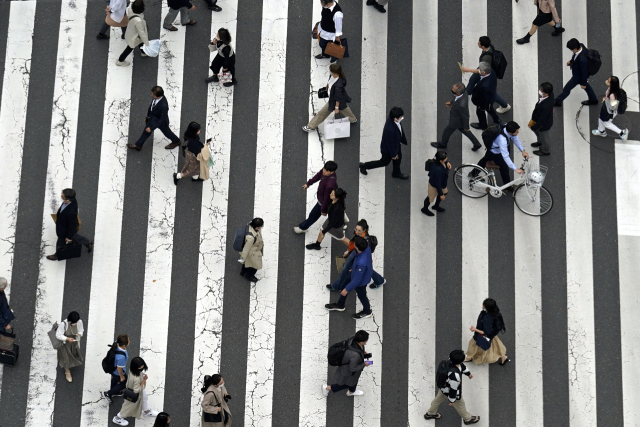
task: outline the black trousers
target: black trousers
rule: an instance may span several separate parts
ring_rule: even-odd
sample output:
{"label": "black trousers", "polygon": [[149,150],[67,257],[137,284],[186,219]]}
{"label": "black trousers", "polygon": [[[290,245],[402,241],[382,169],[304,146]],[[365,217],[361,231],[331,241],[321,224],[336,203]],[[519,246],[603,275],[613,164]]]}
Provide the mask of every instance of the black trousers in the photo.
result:
{"label": "black trousers", "polygon": [[[134,49],[135,48],[132,48],[127,45],[125,49],[122,53],[119,58],[120,63],[121,62],[125,61],[125,60]],[[144,45],[142,42],[138,47],[140,47]]]}
{"label": "black trousers", "polygon": [[254,277],[257,271],[257,269],[253,268],[246,268],[243,263],[241,269],[241,275],[245,276]]}
{"label": "black trousers", "polygon": [[[213,71],[214,75],[218,74],[223,66],[225,58],[219,55],[216,55],[213,60],[209,68]],[[235,54],[229,58],[228,70],[231,74],[234,81],[236,77],[235,68]]]}
{"label": "black trousers", "polygon": [[[87,247],[89,247],[90,242],[89,239],[76,233],[73,237],[72,239],[75,243],[79,243]],[[56,244],[56,249],[61,247],[65,245],[66,243],[66,237],[58,237]]]}
{"label": "black trousers", "polygon": [[510,168],[506,163],[501,153],[496,154],[491,152],[492,151],[487,151],[485,155],[478,163],[478,165],[484,168],[489,160],[490,160],[500,167],[499,169],[503,184],[504,185],[511,182],[510,173]]}
{"label": "black trousers", "polygon": [[462,128],[456,128],[450,125],[447,125],[443,132],[442,136],[441,143],[446,147],[451,136],[456,130],[458,130],[469,139],[470,139],[474,146],[480,146],[479,142],[475,136],[470,130],[466,130]]}
{"label": "black trousers", "polygon": [[115,394],[117,394],[122,391],[123,391],[126,385],[127,378],[127,374],[124,374],[125,380],[126,381],[120,382],[120,378],[119,375],[117,375],[111,374],[111,385],[110,389],[107,393],[109,397],[111,397]]}
{"label": "black trousers", "polygon": [[487,111],[483,110],[477,107],[476,112],[481,128],[482,129],[486,129],[488,126],[486,114],[487,113],[490,115],[494,123],[499,123],[500,121],[499,117],[494,108],[492,103]]}
{"label": "black trousers", "polygon": [[[174,134],[171,130],[168,125],[162,125],[157,128],[162,132],[164,136],[171,140],[172,143],[177,144],[181,143],[179,137]],[[146,131],[146,126],[142,134],[139,139],[135,144],[137,147],[142,147],[145,142],[152,133],[153,133],[154,129],[151,129],[150,133]]]}
{"label": "black trousers", "polygon": [[398,153],[398,158],[394,160],[388,153],[384,152],[381,153],[381,159],[376,161],[372,161],[364,163],[364,168],[368,170],[369,169],[373,169],[381,167],[386,167],[389,163],[393,162],[393,168],[392,175],[396,176],[401,174],[400,166],[402,157],[401,148],[399,148]]}

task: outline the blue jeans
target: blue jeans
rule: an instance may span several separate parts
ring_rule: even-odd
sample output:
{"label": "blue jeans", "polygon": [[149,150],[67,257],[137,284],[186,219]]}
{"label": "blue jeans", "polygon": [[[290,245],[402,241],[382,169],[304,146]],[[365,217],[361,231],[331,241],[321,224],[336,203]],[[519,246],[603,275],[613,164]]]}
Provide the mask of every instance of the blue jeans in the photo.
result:
{"label": "blue jeans", "polygon": [[[572,77],[567,83],[564,87],[562,92],[555,100],[556,103],[562,103],[564,99],[566,99],[574,88],[580,84],[580,80],[576,77]],[[589,83],[587,83],[585,91],[586,91],[589,100],[598,100],[594,92]]]}
{"label": "blue jeans", "polygon": [[309,214],[307,219],[299,224],[299,228],[302,230],[306,230],[308,229],[320,218],[321,214],[321,207],[320,203],[317,203],[313,208]]}
{"label": "blue jeans", "polygon": [[[330,286],[335,290],[343,290],[349,282],[351,278],[351,270],[356,253],[355,249],[349,255],[346,260],[344,267],[339,277]],[[372,277],[374,284],[380,285],[384,282],[384,278],[380,275],[374,270]]]}
{"label": "blue jeans", "polygon": [[[468,95],[471,95],[474,87],[479,82],[480,78],[481,77],[479,73],[474,73],[470,78],[470,79],[467,86],[467,91]],[[501,106],[499,107],[506,108],[508,104],[496,91],[494,102]]]}
{"label": "blue jeans", "polygon": [[[359,299],[363,306],[363,312],[370,313],[371,311],[370,303],[366,293],[367,287],[366,285],[364,286],[360,286],[354,289]],[[346,297],[341,295],[337,303],[341,307],[345,307],[346,300],[349,294],[347,293]]]}

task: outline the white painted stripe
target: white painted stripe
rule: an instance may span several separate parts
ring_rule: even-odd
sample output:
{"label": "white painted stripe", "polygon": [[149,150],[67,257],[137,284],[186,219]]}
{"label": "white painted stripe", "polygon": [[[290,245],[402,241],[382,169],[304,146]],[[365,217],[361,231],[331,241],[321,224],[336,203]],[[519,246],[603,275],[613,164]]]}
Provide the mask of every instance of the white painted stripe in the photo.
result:
{"label": "white painted stripe", "polygon": [[[60,321],[61,317],[63,299],[66,261],[61,262],[47,260],[44,256],[54,254],[57,239],[55,225],[50,214],[56,212],[61,203],[60,195],[63,189],[72,187],[78,119],[80,90],[87,2],[83,0],[62,0],[53,101],[42,229],[42,238],[36,300],[26,416],[26,426],[40,427],[52,425],[55,396],[56,375],[58,370],[57,359],[57,352],[53,350],[47,333],[51,328],[53,321]],[[82,203],[81,193],[78,200]]]}
{"label": "white painted stripe", "polygon": [[[29,89],[33,31],[34,25],[36,2],[11,2],[4,68],[2,96],[0,107],[0,133],[3,137],[0,141],[0,174],[3,178],[4,185],[11,190],[14,194],[18,194],[21,182],[21,173],[27,105]],[[0,216],[2,220],[0,228],[0,251],[3,255],[0,259],[0,276],[11,280],[12,273],[18,203],[18,197],[9,197],[0,199]],[[11,286],[5,290],[8,299],[10,296]]]}
{"label": "white painted stripe", "polygon": [[[207,110],[207,118],[205,138],[213,138],[210,145],[211,155],[215,164],[210,170],[210,179],[203,182],[200,233],[200,256],[197,291],[196,310],[190,427],[197,427],[201,425],[201,389],[204,376],[219,372],[221,352],[225,266],[227,239],[228,199],[233,103],[233,88],[227,88],[218,83],[213,83],[208,85]],[[227,0],[223,9],[212,23],[211,30],[211,40],[215,37],[219,28],[227,28],[232,35],[236,36],[237,18],[237,0]],[[216,56],[215,52],[210,55],[211,61]]]}
{"label": "white painted stripe", "polygon": [[[150,190],[144,287],[140,345],[140,355],[152,368],[146,388],[149,400],[149,407],[160,410],[164,406],[167,341],[170,302],[176,190],[173,180],[172,174],[177,171],[179,148],[171,150],[163,148],[171,142],[157,129],[153,136],[153,151]],[[185,36],[186,28],[181,26],[181,30],[173,32],[162,29],[160,33],[161,46],[158,58],[158,71],[157,84],[164,89],[164,95],[169,103],[169,117],[172,129],[179,136],[182,96]],[[162,4],[162,21],[168,12],[167,3]],[[183,186],[191,182],[182,182]]]}
{"label": "white painted stripe", "polygon": [[98,394],[109,389],[110,377],[99,367],[108,350],[106,346],[114,341],[116,336],[127,331],[114,331],[117,301],[125,178],[130,115],[133,57],[128,58],[132,65],[128,67],[117,66],[116,61],[126,46],[126,42],[120,38],[121,32],[120,28],[110,28],[110,34],[100,155],[100,161],[95,224],[95,240],[90,291],[88,327],[86,331],[85,370],[83,384],[81,427],[103,427],[107,421],[109,407]]}
{"label": "white painted stripe", "polygon": [[615,146],[616,162],[616,188],[618,219],[618,246],[620,291],[621,341],[621,353],[623,392],[622,396],[625,425],[633,425],[640,416],[640,411],[637,404],[640,394],[637,379],[640,375],[640,365],[636,362],[640,354],[640,331],[637,326],[640,322],[640,312],[637,308],[640,304],[640,289],[637,285],[637,281],[640,276],[640,264],[637,257],[640,252],[640,234],[627,234],[622,232],[621,224],[631,223],[629,213],[635,212],[635,224],[637,228],[637,214],[640,210],[640,196],[637,183],[638,170],[640,163],[640,142],[628,142],[616,142]]}
{"label": "white painted stripe", "polygon": [[[498,202],[489,196],[479,199],[474,199],[462,196],[462,336],[461,349],[466,352],[469,340],[473,337],[469,329],[471,325],[475,326],[477,318],[482,306],[482,301],[488,297],[488,257],[487,253],[488,231],[488,202]],[[478,38],[487,34],[487,0],[463,2],[462,9],[463,64],[471,69],[477,67],[480,50],[477,45]],[[465,379],[465,400],[471,404],[467,409],[474,415],[480,416],[482,424],[489,425],[489,374],[487,364],[478,366],[471,362],[466,365],[475,377],[471,380]],[[462,152],[462,163],[477,163],[485,154],[486,150],[471,151],[469,145],[463,141]],[[469,99],[471,123],[477,121],[476,108]],[[481,141],[481,132],[472,129],[477,138]],[[472,74],[465,74],[465,84]],[[500,176],[496,179],[500,182]]]}
{"label": "white painted stripe", "polygon": [[[581,101],[587,99],[586,93],[577,86],[563,104],[565,163],[566,243],[567,292],[568,308],[567,314],[568,332],[569,406],[571,427],[597,426],[594,314],[593,282],[590,145],[584,142],[576,127],[575,115],[579,108]],[[562,5],[564,25],[572,31],[563,33],[563,47],[570,38],[576,38],[587,47],[587,0],[565,0]],[[584,108],[580,115],[579,122],[582,129],[589,131],[589,108]],[[570,67],[563,66],[563,82],[567,82],[571,77]],[[564,59],[569,60],[572,54],[564,49]]]}
{"label": "white painted stripe", "polygon": [[[388,113],[386,106],[387,56],[387,14],[381,14],[365,8],[362,15],[362,59],[361,94],[360,161],[370,161],[380,158],[380,139]],[[365,394],[354,399],[354,427],[373,427],[380,426],[381,410],[382,350],[383,332],[383,288],[376,290],[366,289],[373,313],[373,317],[355,322],[355,330],[366,330],[370,335],[366,350],[373,355],[374,366],[365,368],[359,380],[358,386]],[[371,234],[377,236],[379,243],[373,258],[373,267],[379,274],[384,275],[385,177],[390,173],[389,168],[380,168],[369,171],[367,176],[359,176],[359,217],[367,220]],[[354,290],[349,297],[357,300],[357,311],[363,310]],[[410,185],[407,181],[402,185]]]}
{"label": "white painted stripe", "polygon": [[257,136],[254,217],[264,218],[265,226],[262,230],[264,245],[263,269],[261,273],[262,279],[256,284],[251,284],[247,358],[246,399],[245,426],[271,426],[272,410],[275,331],[279,251],[279,232],[282,168],[283,127],[286,61],[286,49],[283,49],[283,40],[287,40],[288,2],[283,0],[264,0],[263,5],[258,122]]}
{"label": "white painted stripe", "polygon": [[[428,174],[424,169],[424,162],[438,151],[430,146],[430,142],[438,140],[437,127],[431,124],[437,123],[437,97],[423,95],[437,92],[437,84],[435,79],[424,79],[425,75],[437,76],[438,45],[429,41],[438,39],[438,2],[415,1],[413,5],[412,76],[412,116],[411,175],[410,236],[410,276],[408,410],[408,427],[425,426],[423,416],[435,394],[435,381],[436,305],[436,247],[435,242],[437,217],[427,217],[420,210],[427,195],[425,183],[428,182]],[[449,187],[453,188],[452,181]]]}
{"label": "white painted stripe", "polygon": [[[617,76],[620,80],[620,84],[626,78],[623,87],[629,98],[637,101],[640,97],[638,75],[637,39],[636,18],[636,0],[611,0],[611,50],[613,75]],[[640,105],[636,102],[629,100],[627,110],[636,112],[640,111]],[[605,79],[609,76],[600,76],[601,79]]]}
{"label": "white painted stripe", "polygon": [[[541,251],[540,218],[528,216],[519,210],[514,203],[515,293],[515,317],[511,331],[515,330],[516,410],[516,425],[526,425],[532,427],[543,427],[542,348],[541,335],[542,331],[541,316]],[[526,126],[538,99],[538,35],[532,37],[529,44],[521,45],[513,43],[513,56],[511,73],[513,77],[513,118],[521,127],[518,137],[530,157],[529,163],[539,163],[539,157],[533,154],[529,144],[537,141],[536,135]],[[512,36],[514,40],[526,33],[530,27],[531,19],[530,9],[515,7],[511,10],[513,14]],[[522,162],[522,155],[518,149],[514,148],[514,163],[519,166]],[[515,352],[507,350],[507,354],[513,356]],[[556,88],[558,94],[560,89]]]}
{"label": "white painted stripe", "polygon": [[[318,368],[326,365],[326,355],[329,337],[329,313],[323,305],[331,302],[331,293],[324,286],[330,282],[330,270],[334,265],[331,259],[331,238],[327,236],[320,251],[301,249],[305,251],[302,335],[305,350],[301,352],[300,400],[299,425],[307,427],[324,425],[326,421],[326,400],[319,387],[324,383],[332,384],[332,377],[326,378],[326,370]],[[313,57],[321,52],[317,40],[311,40],[309,115],[311,119],[325,104],[328,99],[318,99],[317,90],[326,85],[329,74],[329,59],[318,60]],[[323,166],[325,161],[334,159],[334,140],[327,140],[323,134],[324,126],[320,125],[317,131],[308,134],[308,176],[312,178]],[[323,215],[309,230],[305,236],[304,245],[315,242],[321,225],[327,217]],[[307,202],[307,214],[317,203],[317,189],[318,183],[306,190]],[[312,25],[320,20],[321,9],[315,0],[313,0],[313,14]],[[349,228],[355,226],[356,219],[352,219]]]}

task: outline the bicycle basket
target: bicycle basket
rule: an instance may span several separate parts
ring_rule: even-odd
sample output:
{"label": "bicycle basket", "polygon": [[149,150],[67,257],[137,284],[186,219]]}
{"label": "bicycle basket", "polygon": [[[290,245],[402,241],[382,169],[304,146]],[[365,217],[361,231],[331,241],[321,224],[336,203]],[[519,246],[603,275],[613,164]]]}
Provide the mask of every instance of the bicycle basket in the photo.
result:
{"label": "bicycle basket", "polygon": [[543,185],[547,172],[548,168],[546,166],[537,164],[530,164],[529,168],[526,175],[526,184],[531,187],[539,187]]}

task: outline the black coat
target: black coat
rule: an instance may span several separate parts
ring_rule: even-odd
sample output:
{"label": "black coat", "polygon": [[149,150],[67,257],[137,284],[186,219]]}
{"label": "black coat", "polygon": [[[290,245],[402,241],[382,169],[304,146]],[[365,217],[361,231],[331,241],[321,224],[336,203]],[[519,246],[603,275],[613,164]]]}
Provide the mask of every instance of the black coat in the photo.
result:
{"label": "black coat", "polygon": [[429,184],[437,190],[439,196],[445,195],[444,194],[442,189],[447,188],[448,178],[448,168],[444,166],[437,160],[432,166],[429,172]]}
{"label": "black coat", "polygon": [[459,130],[461,128],[466,130],[470,128],[469,125],[469,119],[470,117],[468,103],[468,96],[465,91],[460,98],[456,101],[452,102],[450,110],[449,126]]}
{"label": "black coat", "polygon": [[497,88],[497,78],[496,73],[492,71],[489,75],[479,81],[474,88],[472,94],[472,100],[473,104],[482,109],[487,111],[494,101]]}
{"label": "black coat", "polygon": [[4,291],[0,291],[0,330],[4,330],[7,325],[14,319],[13,313],[11,312],[6,295]]}
{"label": "black coat", "polygon": [[325,234],[330,230],[336,228],[342,228],[344,225],[344,215],[345,211],[344,204],[340,202],[336,203],[330,203],[328,210],[328,220],[327,227],[322,230],[322,233]]}
{"label": "black coat", "polygon": [[168,103],[164,95],[151,110],[151,104],[149,105],[147,115],[145,120],[147,125],[152,131],[157,128],[164,125],[169,125],[169,119],[168,112],[169,108]]}
{"label": "black coat", "polygon": [[187,0],[167,0],[168,5],[170,8],[175,10],[183,7],[187,7],[189,10],[193,5]]}
{"label": "black coat", "polygon": [[537,103],[531,117],[532,121],[537,122],[530,128],[534,131],[547,131],[552,127],[553,123],[553,114],[554,102],[555,102],[553,93],[546,98],[542,101]]}
{"label": "black coat", "polygon": [[381,152],[389,154],[392,158],[397,156],[400,150],[400,144],[408,145],[405,131],[403,128],[402,133],[392,117],[388,117],[385,123],[381,143]]}
{"label": "black coat", "polygon": [[332,85],[331,90],[329,95],[328,106],[328,111],[334,111],[337,100],[339,103],[339,110],[344,110],[349,102],[351,102],[351,99],[347,93],[345,87],[347,82],[344,78],[339,77],[337,81]]}
{"label": "black coat", "polygon": [[202,143],[199,138],[199,135],[197,135],[193,138],[191,138],[186,141],[187,147],[187,148],[190,152],[196,156],[200,153],[204,145]]}
{"label": "black coat", "polygon": [[61,207],[57,210],[56,235],[60,238],[72,239],[77,232],[78,224],[77,215],[78,217],[78,205],[76,200],[72,200],[61,212]]}
{"label": "black coat", "polygon": [[572,72],[572,76],[578,79],[581,86],[586,86],[589,75],[588,74],[588,49],[581,43],[582,51],[574,62],[573,55],[570,64]]}

